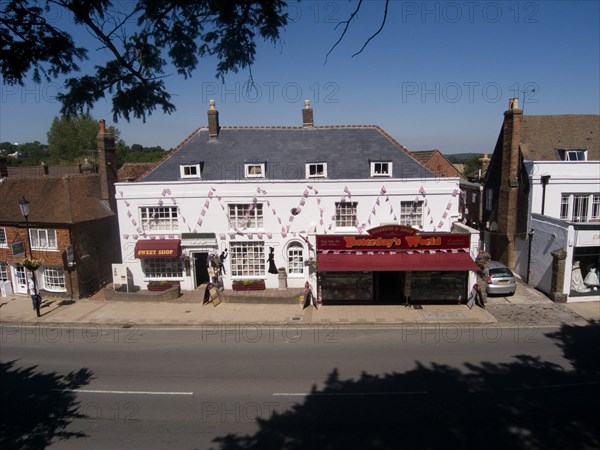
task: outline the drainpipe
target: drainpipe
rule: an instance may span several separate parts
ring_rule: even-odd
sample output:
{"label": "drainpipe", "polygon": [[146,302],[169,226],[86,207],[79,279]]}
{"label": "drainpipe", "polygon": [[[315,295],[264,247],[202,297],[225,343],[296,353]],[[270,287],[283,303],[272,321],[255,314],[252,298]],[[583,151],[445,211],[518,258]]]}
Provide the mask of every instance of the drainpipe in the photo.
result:
{"label": "drainpipe", "polygon": [[542,175],[541,177],[542,191],[542,199],[541,214],[544,215],[545,207],[546,186],[547,186],[551,177],[550,175]]}
{"label": "drainpipe", "polygon": [[534,235],[534,232],[532,228],[528,234],[529,241],[528,246],[528,253],[527,274],[527,279],[526,283],[529,284],[530,279],[531,263],[532,243]]}

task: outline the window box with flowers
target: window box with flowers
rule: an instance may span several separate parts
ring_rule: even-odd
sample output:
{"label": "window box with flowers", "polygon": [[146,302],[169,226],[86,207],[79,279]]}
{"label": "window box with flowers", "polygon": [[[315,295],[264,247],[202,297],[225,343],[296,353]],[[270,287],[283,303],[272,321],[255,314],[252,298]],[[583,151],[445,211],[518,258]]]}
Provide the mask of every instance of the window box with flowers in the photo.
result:
{"label": "window box with flowers", "polygon": [[174,287],[179,288],[180,286],[178,281],[168,281],[165,280],[161,281],[149,281],[148,284],[148,291],[158,292],[159,291],[164,291]]}
{"label": "window box with flowers", "polygon": [[249,280],[234,280],[232,286],[234,291],[248,291],[261,290],[265,290],[266,288],[264,280],[256,279]]}

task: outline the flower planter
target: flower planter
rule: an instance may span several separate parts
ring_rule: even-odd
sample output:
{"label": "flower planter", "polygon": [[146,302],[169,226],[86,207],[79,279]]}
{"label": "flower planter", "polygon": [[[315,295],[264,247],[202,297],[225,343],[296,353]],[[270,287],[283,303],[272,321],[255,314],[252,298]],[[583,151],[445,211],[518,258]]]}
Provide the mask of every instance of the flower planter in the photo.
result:
{"label": "flower planter", "polygon": [[263,280],[255,280],[257,281],[247,282],[234,281],[232,286],[234,291],[248,291],[265,290],[265,284]]}
{"label": "flower planter", "polygon": [[167,290],[173,287],[177,287],[179,283],[175,283],[169,282],[167,283],[148,283],[148,291],[157,292],[159,292]]}

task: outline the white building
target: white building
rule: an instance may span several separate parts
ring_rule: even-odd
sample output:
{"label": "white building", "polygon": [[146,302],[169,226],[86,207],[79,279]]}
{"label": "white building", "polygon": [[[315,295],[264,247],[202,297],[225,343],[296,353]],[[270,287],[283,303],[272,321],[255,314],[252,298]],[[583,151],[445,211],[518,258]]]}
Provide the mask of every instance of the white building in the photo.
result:
{"label": "white building", "polygon": [[524,116],[514,100],[509,110],[505,112],[504,124],[488,172],[486,183],[486,198],[488,230],[485,241],[491,249],[492,257],[508,263],[527,282],[557,301],[583,301],[599,299],[597,275],[600,261],[600,115],[588,115]]}
{"label": "white building", "polygon": [[[474,230],[458,225],[459,178],[437,178],[411,157],[406,149],[377,126],[313,126],[313,111],[307,101],[303,111],[303,127],[219,127],[218,113],[212,101],[208,114],[208,127],[200,127],[187,138],[156,168],[135,182],[116,184],[123,261],[132,273],[134,284],[144,288],[149,280],[177,280],[186,291],[213,280],[207,262],[220,262],[219,256],[226,256],[218,270],[224,289],[231,289],[235,280],[263,280],[266,288],[278,288],[278,269],[285,268],[288,286],[302,288],[308,280],[315,294],[321,291],[317,281],[323,286],[352,283],[369,284],[366,294],[353,300],[366,302],[406,300],[398,290],[384,294],[382,286],[391,276],[402,286],[407,284],[405,273],[414,271],[447,284],[452,278],[456,287],[449,298],[447,289],[432,297],[444,302],[465,297],[476,267],[473,261],[478,249],[478,236]],[[339,251],[318,247],[318,236],[369,236],[369,231],[382,225],[405,225],[414,227],[388,227],[383,235],[398,237],[395,245],[378,248],[377,239],[370,239],[364,253],[365,260],[375,255],[394,256],[387,267],[369,267],[372,261],[363,266],[343,263],[363,253],[356,249]],[[349,257],[322,279],[317,277],[319,255],[330,251]],[[405,248],[405,234],[412,235],[419,229],[425,237],[440,237],[427,247]],[[427,269],[432,263],[436,270]]]}

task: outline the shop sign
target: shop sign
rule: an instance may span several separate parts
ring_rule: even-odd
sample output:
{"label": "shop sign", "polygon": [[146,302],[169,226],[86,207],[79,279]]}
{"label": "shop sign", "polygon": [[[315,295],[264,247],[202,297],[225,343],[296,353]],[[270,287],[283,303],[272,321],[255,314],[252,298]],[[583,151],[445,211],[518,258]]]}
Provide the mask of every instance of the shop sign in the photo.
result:
{"label": "shop sign", "polygon": [[368,235],[323,235],[317,236],[317,250],[363,250],[368,251],[424,249],[462,249],[470,247],[471,234],[439,233],[427,233],[421,232],[411,227],[395,225],[387,225],[368,230]]}
{"label": "shop sign", "polygon": [[600,231],[596,230],[577,230],[576,247],[589,247],[600,246]]}
{"label": "shop sign", "polygon": [[13,257],[17,257],[25,255],[25,247],[23,242],[22,241],[20,242],[15,242],[11,244],[12,255]]}

